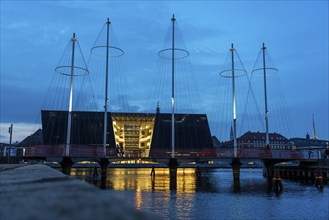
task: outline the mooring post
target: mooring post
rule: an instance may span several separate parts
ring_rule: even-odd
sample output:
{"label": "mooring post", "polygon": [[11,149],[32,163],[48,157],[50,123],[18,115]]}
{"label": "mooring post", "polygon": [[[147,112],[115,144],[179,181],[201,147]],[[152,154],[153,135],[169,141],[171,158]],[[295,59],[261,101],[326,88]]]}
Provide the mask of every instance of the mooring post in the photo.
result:
{"label": "mooring post", "polygon": [[170,179],[170,189],[176,189],[177,181],[177,175],[178,163],[176,158],[170,158],[169,161],[168,165],[169,169]]}
{"label": "mooring post", "polygon": [[101,168],[101,178],[102,180],[107,178],[107,170],[109,163],[108,159],[104,158],[101,158],[99,163]]}
{"label": "mooring post", "polygon": [[265,176],[267,177],[268,189],[272,189],[273,187],[273,163],[269,162],[271,161],[265,160],[263,162],[265,169]]}
{"label": "mooring post", "polygon": [[276,169],[274,171],[273,184],[273,188],[275,192],[282,192],[283,188],[283,187],[279,171],[280,170]]}
{"label": "mooring post", "polygon": [[242,164],[243,163],[241,163],[239,158],[232,158],[232,162],[229,164],[232,166],[233,174],[233,178],[234,182],[236,181],[240,181],[240,168]]}
{"label": "mooring post", "polygon": [[321,189],[324,187],[323,177],[322,172],[318,167],[314,172],[315,180],[315,186]]}
{"label": "mooring post", "polygon": [[72,157],[63,157],[62,161],[60,163],[62,170],[63,173],[67,175],[70,175],[71,173],[71,169],[74,163],[71,158]]}
{"label": "mooring post", "polygon": [[240,190],[240,168],[242,164],[243,163],[241,163],[239,158],[234,157],[233,159],[232,157],[232,160],[230,164],[232,166],[233,176],[233,191],[235,192],[239,192]]}
{"label": "mooring post", "polygon": [[199,177],[201,176],[201,171],[199,165],[198,167],[197,165],[196,169],[195,173],[196,171],[196,176]]}

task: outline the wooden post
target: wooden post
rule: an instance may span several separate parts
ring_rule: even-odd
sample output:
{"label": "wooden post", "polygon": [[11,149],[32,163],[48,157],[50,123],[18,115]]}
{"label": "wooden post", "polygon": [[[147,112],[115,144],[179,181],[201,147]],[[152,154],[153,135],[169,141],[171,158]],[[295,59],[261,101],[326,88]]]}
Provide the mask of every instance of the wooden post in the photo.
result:
{"label": "wooden post", "polygon": [[242,164],[239,159],[240,158],[232,158],[232,162],[229,164],[232,166],[233,176],[233,180],[235,181],[239,181],[240,179],[240,168]]}
{"label": "wooden post", "polygon": [[283,187],[280,175],[278,170],[276,169],[274,170],[273,185],[273,190],[278,193],[281,192],[282,192],[283,188]]}
{"label": "wooden post", "polygon": [[105,158],[101,158],[100,162],[99,162],[101,169],[101,178],[102,180],[107,178],[107,167],[108,169],[109,161]]}
{"label": "wooden post", "polygon": [[74,163],[71,158],[72,157],[63,157],[62,162],[60,162],[61,168],[62,168],[62,172],[67,175],[70,175],[71,173],[71,169]]}
{"label": "wooden post", "polygon": [[170,179],[170,189],[175,190],[177,185],[177,175],[178,163],[176,158],[170,158],[168,165],[169,169]]}
{"label": "wooden post", "polygon": [[273,186],[273,165],[270,161],[266,160],[263,161],[263,162],[265,169],[267,180],[268,185],[268,189],[271,190]]}

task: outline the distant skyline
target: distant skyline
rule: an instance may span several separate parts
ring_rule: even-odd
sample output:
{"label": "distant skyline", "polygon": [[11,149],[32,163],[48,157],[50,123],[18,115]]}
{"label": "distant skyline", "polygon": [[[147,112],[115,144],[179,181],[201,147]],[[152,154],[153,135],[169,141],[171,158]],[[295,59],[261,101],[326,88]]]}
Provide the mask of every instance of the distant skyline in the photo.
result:
{"label": "distant skyline", "polygon": [[[125,71],[129,78],[127,87],[128,101],[132,110],[138,112],[146,111],[145,107],[150,91],[143,85],[151,85],[150,75],[158,73],[157,54],[162,48],[172,14],[175,14],[187,48],[190,53],[189,57],[197,80],[204,113],[209,114],[215,103],[216,96],[214,92],[219,75],[227,53],[233,42],[249,75],[263,41],[268,48],[276,67],[279,71],[281,81],[294,129],[293,137],[305,137],[307,131],[312,137],[312,115],[314,114],[317,135],[319,139],[329,139],[329,88],[329,73],[328,28],[329,24],[328,1],[157,1],[1,1],[0,58],[1,69],[0,108],[0,142],[9,143],[8,127],[14,123],[13,142],[20,141],[41,127],[40,110],[56,66],[72,33],[76,33],[84,55],[87,60],[91,48],[106,18],[110,18],[118,41],[124,51]],[[211,126],[211,135],[217,135],[218,131]],[[208,116],[209,122],[214,119]]]}

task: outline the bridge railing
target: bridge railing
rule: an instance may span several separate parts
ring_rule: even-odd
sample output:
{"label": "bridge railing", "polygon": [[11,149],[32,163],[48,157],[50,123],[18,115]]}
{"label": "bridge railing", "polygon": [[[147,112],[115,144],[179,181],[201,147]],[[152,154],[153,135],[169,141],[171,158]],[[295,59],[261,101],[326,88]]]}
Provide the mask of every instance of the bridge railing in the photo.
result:
{"label": "bridge railing", "polygon": [[71,145],[70,147],[70,151],[68,155],[66,155],[66,146],[64,145],[33,145],[26,148],[25,155],[25,156],[40,157],[62,157],[66,156],[77,157],[97,157],[114,156],[115,154],[115,150],[110,149],[106,149],[106,152],[104,152],[104,148],[101,146],[79,145]]}
{"label": "bridge railing", "polygon": [[[267,158],[290,159],[299,159],[304,158],[299,150],[281,150],[277,149],[257,148],[238,148],[237,153],[237,157],[240,158],[260,158],[258,159]],[[233,149],[231,148],[217,148],[216,151],[216,157],[222,158],[233,157]]]}
{"label": "bridge railing", "polygon": [[[124,152],[124,155],[120,154],[115,148],[107,148],[105,153],[103,146],[77,145],[70,145],[70,151],[68,155],[65,154],[66,146],[64,145],[34,145],[26,148],[25,156],[32,157],[62,157],[66,156],[77,157],[111,157],[109,158],[124,157],[129,158],[144,157],[141,150],[128,150]],[[238,148],[237,157],[240,158],[260,158],[258,159],[267,158],[292,159],[302,159],[303,157],[299,150],[278,150],[262,148]],[[208,149],[196,150],[190,150],[188,149],[175,151],[175,157],[180,158],[230,158],[234,157],[232,148],[206,148]],[[149,157],[152,158],[171,158],[171,151],[165,150],[153,150],[151,149]]]}
{"label": "bridge railing", "polygon": [[[186,149],[175,151],[174,154],[176,158],[205,158],[216,157],[216,154],[215,149],[211,148],[204,148],[206,149],[198,150],[194,150]],[[151,158],[171,158],[172,156],[172,152],[169,150],[151,150],[150,155]]]}
{"label": "bridge railing", "polygon": [[25,155],[23,156],[41,157],[53,156],[54,157],[61,157],[65,155],[65,146],[59,145],[33,145],[26,148]]}

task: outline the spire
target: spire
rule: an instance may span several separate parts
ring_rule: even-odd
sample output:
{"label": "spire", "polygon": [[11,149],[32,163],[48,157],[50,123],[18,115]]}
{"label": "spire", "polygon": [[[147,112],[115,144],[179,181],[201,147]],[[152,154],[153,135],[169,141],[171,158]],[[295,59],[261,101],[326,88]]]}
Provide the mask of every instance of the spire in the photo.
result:
{"label": "spire", "polygon": [[317,140],[318,139],[316,133],[315,125],[314,118],[314,113],[313,115],[313,128],[312,135],[312,139]]}
{"label": "spire", "polygon": [[230,140],[233,140],[234,139],[233,130],[233,128],[231,124],[230,131]]}
{"label": "spire", "polygon": [[160,110],[159,101],[157,102],[156,113],[159,114],[160,112]]}

